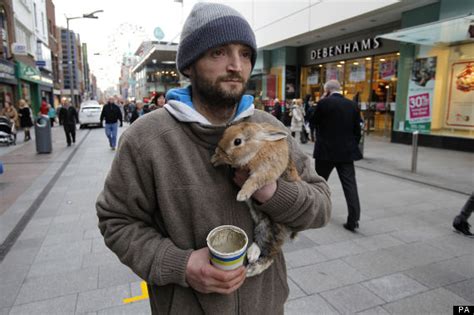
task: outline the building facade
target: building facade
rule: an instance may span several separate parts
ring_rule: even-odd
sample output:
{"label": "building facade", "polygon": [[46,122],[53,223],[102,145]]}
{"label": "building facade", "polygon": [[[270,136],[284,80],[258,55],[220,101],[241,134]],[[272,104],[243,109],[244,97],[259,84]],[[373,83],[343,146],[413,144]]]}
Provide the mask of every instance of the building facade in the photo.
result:
{"label": "building facade", "polygon": [[11,49],[12,45],[15,41],[14,22],[13,8],[11,0],[0,0],[0,39],[1,43],[0,58],[0,111],[1,111],[6,101],[16,105],[17,99],[16,95],[18,82],[15,75],[15,65],[13,59],[13,54]]}
{"label": "building facade", "polygon": [[[253,1],[251,6],[228,2],[245,15],[255,31],[259,50],[256,64],[250,82],[248,92],[254,95],[256,105],[271,109],[272,101],[277,98],[284,103],[294,98],[312,98],[317,101],[321,97],[324,83],[331,78],[341,81],[345,97],[358,101],[366,124],[366,130],[384,135],[394,142],[410,143],[413,131],[421,132],[419,144],[459,150],[474,151],[474,131],[472,123],[474,115],[474,92],[470,92],[474,61],[473,46],[474,23],[472,18],[474,2],[467,0],[452,1],[446,0],[428,0],[414,1],[393,1],[353,2],[332,1],[301,3],[292,5],[288,2],[269,3]],[[449,39],[429,41],[423,31],[437,34],[436,38],[444,36]],[[418,29],[420,33],[417,40],[407,41]],[[451,36],[458,31],[460,36]]]}

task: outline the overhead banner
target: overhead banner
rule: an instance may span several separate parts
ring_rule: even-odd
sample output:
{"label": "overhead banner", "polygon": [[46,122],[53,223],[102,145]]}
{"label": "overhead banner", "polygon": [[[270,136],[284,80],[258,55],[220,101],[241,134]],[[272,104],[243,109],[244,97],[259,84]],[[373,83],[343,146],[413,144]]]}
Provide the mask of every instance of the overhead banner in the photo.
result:
{"label": "overhead banner", "polygon": [[435,80],[437,57],[429,57],[427,58],[418,58],[414,62],[408,88],[407,106],[405,126],[405,131],[411,131],[430,132],[431,128],[432,110],[433,99]]}
{"label": "overhead banner", "polygon": [[449,89],[448,108],[447,113],[446,124],[452,127],[456,127],[464,129],[474,129],[474,60],[468,60],[470,61],[456,62],[451,65],[451,73]]}

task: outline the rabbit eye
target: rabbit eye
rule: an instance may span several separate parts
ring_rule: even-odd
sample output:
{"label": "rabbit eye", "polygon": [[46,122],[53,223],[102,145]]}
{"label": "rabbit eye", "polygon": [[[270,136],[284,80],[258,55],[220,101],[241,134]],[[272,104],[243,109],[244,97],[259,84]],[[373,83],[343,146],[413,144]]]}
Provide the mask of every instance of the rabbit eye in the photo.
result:
{"label": "rabbit eye", "polygon": [[234,145],[237,146],[239,146],[242,142],[243,141],[239,138],[236,138],[234,141]]}

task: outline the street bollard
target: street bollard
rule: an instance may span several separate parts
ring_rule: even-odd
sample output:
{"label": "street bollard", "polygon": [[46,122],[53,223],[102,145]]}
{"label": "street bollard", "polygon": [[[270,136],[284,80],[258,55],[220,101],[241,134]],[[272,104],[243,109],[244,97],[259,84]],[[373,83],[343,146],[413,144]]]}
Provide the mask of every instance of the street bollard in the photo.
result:
{"label": "street bollard", "polygon": [[414,131],[412,134],[412,158],[411,171],[412,173],[416,173],[417,169],[417,163],[418,145],[418,137],[419,131]]}

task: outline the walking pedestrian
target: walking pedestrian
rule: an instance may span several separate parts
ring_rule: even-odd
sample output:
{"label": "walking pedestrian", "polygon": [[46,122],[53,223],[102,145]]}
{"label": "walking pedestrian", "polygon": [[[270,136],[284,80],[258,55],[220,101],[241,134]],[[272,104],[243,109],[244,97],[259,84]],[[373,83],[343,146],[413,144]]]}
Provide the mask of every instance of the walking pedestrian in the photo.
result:
{"label": "walking pedestrian", "polygon": [[329,80],[324,86],[325,92],[330,94],[318,102],[315,112],[316,140],[313,157],[315,158],[316,166],[316,172],[327,180],[335,167],[342,185],[348,209],[348,214],[347,221],[344,225],[345,228],[353,232],[359,227],[360,211],[360,205],[355,174],[354,161],[362,158],[358,145],[361,136],[360,129],[360,115],[356,103],[343,97],[341,93],[341,87],[339,82],[335,80]]}
{"label": "walking pedestrian", "polygon": [[75,107],[69,104],[69,100],[64,96],[61,100],[62,106],[60,110],[59,117],[60,122],[63,126],[65,133],[67,144],[67,146],[71,146],[71,143],[75,143],[76,137],[76,124],[79,122],[78,113]]}
{"label": "walking pedestrian", "polygon": [[118,121],[120,121],[120,127],[124,126],[123,125],[122,114],[121,110],[119,106],[115,104],[115,100],[114,97],[110,97],[107,104],[103,106],[100,119],[101,126],[105,118],[105,132],[107,137],[109,141],[110,148],[114,150],[116,149],[117,137],[118,125]]}
{"label": "walking pedestrian", "polygon": [[130,124],[131,124],[140,117],[144,115],[143,104],[143,102],[142,101],[138,101],[137,100],[136,105],[132,112],[130,120]]}
{"label": "walking pedestrian", "polygon": [[300,143],[305,143],[306,138],[304,134],[303,135],[304,121],[304,111],[303,106],[302,108],[303,103],[301,99],[294,99],[292,103],[291,110],[291,124],[290,128],[292,136],[297,138],[295,139],[299,139]]}
{"label": "walking pedestrian", "polygon": [[56,111],[52,105],[48,104],[48,116],[50,120],[50,123],[51,127],[54,127],[54,123],[56,118]]}
{"label": "walking pedestrian", "polygon": [[468,222],[468,220],[474,209],[474,193],[473,191],[471,195],[468,199],[461,210],[461,211],[455,218],[453,222],[453,227],[458,231],[463,234],[468,236],[472,236],[473,235],[470,231],[470,225]]}
{"label": "walking pedestrian", "polygon": [[[183,27],[177,54],[177,69],[190,79],[191,87],[168,90],[165,110],[157,110],[142,117],[125,131],[104,187],[96,203],[100,229],[106,244],[120,259],[142,278],[147,280],[152,314],[283,314],[283,307],[289,293],[283,253],[279,252],[271,266],[258,276],[247,278],[244,266],[231,271],[220,270],[211,264],[205,236],[215,227],[226,224],[238,226],[253,240],[254,226],[247,204],[236,201],[239,181],[248,176],[248,171],[239,169],[234,171],[227,166],[213,167],[210,160],[216,146],[228,125],[243,121],[269,123],[283,129],[283,125],[270,114],[254,109],[252,96],[244,94],[256,57],[256,43],[253,31],[241,14],[227,6],[215,3],[196,3]],[[255,207],[276,222],[283,223],[295,231],[325,226],[330,214],[329,189],[326,182],[310,167],[310,160],[292,138],[288,137],[292,155],[302,180],[297,182],[289,182],[280,178],[254,193]]]}
{"label": "walking pedestrian", "polygon": [[17,131],[20,125],[19,115],[17,111],[10,102],[11,101],[5,100],[4,103],[2,110],[0,112],[0,116],[5,116],[9,119],[12,124],[12,130],[11,130],[14,137],[14,144],[16,144],[16,137]]}
{"label": "walking pedestrian", "polygon": [[24,140],[25,142],[31,140],[30,129],[33,125],[33,123],[32,112],[28,104],[25,99],[20,99],[18,103],[19,107],[20,125],[24,132]]}
{"label": "walking pedestrian", "polygon": [[41,103],[40,107],[39,114],[44,116],[48,116],[48,112],[49,108],[48,105],[49,105],[46,100],[47,99],[43,97]]}
{"label": "walking pedestrian", "polygon": [[273,109],[272,110],[272,114],[277,120],[281,120],[282,114],[282,108],[278,98],[275,98],[274,101]]}

